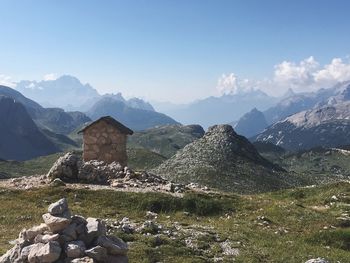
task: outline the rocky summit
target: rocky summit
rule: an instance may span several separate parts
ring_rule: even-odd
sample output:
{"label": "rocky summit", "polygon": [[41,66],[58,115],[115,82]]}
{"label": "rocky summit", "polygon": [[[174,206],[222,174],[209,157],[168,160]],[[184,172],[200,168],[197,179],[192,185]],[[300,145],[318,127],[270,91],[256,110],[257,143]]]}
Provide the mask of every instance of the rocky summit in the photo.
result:
{"label": "rocky summit", "polygon": [[237,134],[230,125],[216,125],[209,128],[203,137],[186,146],[174,156],[163,163],[153,171],[155,173],[175,181],[188,182],[194,182],[227,191],[231,191],[247,193],[278,189],[296,184],[296,181],[287,175],[284,170],[263,158],[246,138]]}
{"label": "rocky summit", "polygon": [[95,262],[106,263],[124,263],[128,262],[127,252],[128,248],[127,244],[122,240],[116,237],[107,235],[105,224],[100,219],[94,218],[86,218],[76,215],[72,216],[68,206],[67,200],[64,198],[48,206],[48,213],[42,215],[44,223],[28,229],[23,229],[20,233],[17,240],[16,238],[14,247],[0,257],[0,263],[23,263],[27,262],[32,263],[50,263],[54,262],[61,263],[91,263]]}

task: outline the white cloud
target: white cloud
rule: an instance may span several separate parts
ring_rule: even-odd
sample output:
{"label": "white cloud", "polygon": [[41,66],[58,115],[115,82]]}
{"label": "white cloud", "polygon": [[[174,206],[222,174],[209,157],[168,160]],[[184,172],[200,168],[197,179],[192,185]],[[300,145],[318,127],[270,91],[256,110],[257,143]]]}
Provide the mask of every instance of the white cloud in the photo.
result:
{"label": "white cloud", "polygon": [[254,89],[254,85],[251,80],[245,79],[241,79],[237,77],[234,73],[230,73],[228,74],[222,74],[222,76],[218,79],[217,88],[220,94],[235,94],[243,92],[246,92],[251,90]]}
{"label": "white cloud", "polygon": [[56,80],[58,77],[56,73],[50,73],[48,74],[47,74],[43,76],[43,80],[47,81],[52,80]]}
{"label": "white cloud", "polygon": [[234,94],[241,91],[245,91],[259,88],[269,94],[274,95],[282,95],[290,88],[297,92],[307,92],[316,90],[320,88],[325,88],[330,87],[336,83],[350,80],[350,61],[346,62],[340,58],[335,58],[328,64],[321,66],[314,57],[311,56],[297,63],[290,61],[284,61],[274,66],[273,77],[269,79],[257,80],[240,80],[234,73],[224,74],[218,79],[217,89],[222,94]]}
{"label": "white cloud", "polygon": [[309,85],[313,83],[314,79],[313,73],[319,66],[319,64],[312,56],[303,60],[297,64],[293,62],[285,61],[275,66],[274,77],[274,81],[277,84],[290,86],[295,87]]}
{"label": "white cloud", "polygon": [[340,58],[334,58],[331,62],[330,64],[324,66],[324,68],[315,73],[314,78],[315,76],[315,82],[320,83],[335,83],[350,80],[350,64],[348,63],[344,63],[342,59]]}
{"label": "white cloud", "polygon": [[8,86],[9,87],[13,88],[17,85],[16,84],[12,79],[11,77],[6,75],[0,74],[0,85]]}

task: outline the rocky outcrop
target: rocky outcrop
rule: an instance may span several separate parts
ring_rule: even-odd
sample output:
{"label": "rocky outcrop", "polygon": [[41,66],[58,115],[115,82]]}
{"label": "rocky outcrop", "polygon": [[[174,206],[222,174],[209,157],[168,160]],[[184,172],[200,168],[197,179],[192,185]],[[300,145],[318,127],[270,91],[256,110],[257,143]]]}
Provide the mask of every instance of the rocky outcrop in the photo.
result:
{"label": "rocky outcrop", "polygon": [[116,263],[123,263],[128,262],[127,254],[128,248],[127,244],[122,240],[116,237],[107,235],[105,224],[100,219],[92,218],[86,218],[76,215],[72,216],[68,206],[67,200],[63,198],[49,206],[48,212],[42,216],[45,223],[31,228],[22,230],[16,242],[15,246],[0,257],[0,263],[49,263],[53,262],[64,263],[70,262],[73,263],[92,262],[107,263],[111,262]]}
{"label": "rocky outcrop", "polygon": [[286,173],[282,169],[263,158],[246,138],[237,134],[230,125],[217,125],[209,128],[205,135],[201,138],[186,146],[174,156],[152,171],[171,180],[184,183],[193,182],[228,191],[233,191],[246,193],[265,191],[287,187],[298,183]]}
{"label": "rocky outcrop", "polygon": [[[144,171],[140,172],[134,171],[128,167],[124,167],[115,162],[107,164],[102,161],[93,160],[86,162],[83,161],[80,156],[72,152],[70,152],[59,158],[52,167],[46,177],[51,181],[51,185],[61,186],[66,184],[64,183],[85,183],[92,184],[109,185],[114,188],[123,188],[128,189],[132,188],[143,189],[175,193],[181,193],[187,190],[204,191],[208,191],[209,187],[201,187],[200,185],[192,183],[186,184],[174,183],[155,174]],[[19,186],[21,178],[20,178],[16,180]]]}

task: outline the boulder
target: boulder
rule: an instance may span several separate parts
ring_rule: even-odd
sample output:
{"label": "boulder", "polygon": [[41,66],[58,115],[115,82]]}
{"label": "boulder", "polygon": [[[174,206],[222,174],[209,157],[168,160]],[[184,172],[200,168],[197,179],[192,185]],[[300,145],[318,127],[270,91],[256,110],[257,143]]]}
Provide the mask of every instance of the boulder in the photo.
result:
{"label": "boulder", "polygon": [[48,226],[45,224],[43,223],[38,226],[35,226],[31,228],[22,230],[20,237],[28,241],[32,241],[37,235],[42,234],[46,231],[49,230]]}
{"label": "boulder", "polygon": [[49,179],[54,180],[55,178],[59,178],[63,180],[74,181],[77,179],[78,173],[78,167],[81,161],[81,158],[77,155],[71,152],[69,152],[57,160],[48,173],[47,176]]}
{"label": "boulder", "polygon": [[50,214],[51,213],[47,213],[42,216],[42,217],[45,223],[53,233],[57,233],[63,230],[70,224],[71,220],[70,218],[61,217],[57,217]]}
{"label": "boulder", "polygon": [[107,249],[103,247],[99,246],[96,246],[90,249],[85,251],[85,254],[90,257],[96,260],[97,261],[101,262],[105,262],[106,261],[108,256],[107,253]]}
{"label": "boulder", "polygon": [[56,216],[66,217],[70,217],[70,213],[68,207],[68,203],[66,198],[63,198],[57,201],[58,202],[53,203],[48,207],[48,211],[51,215]]}
{"label": "boulder", "polygon": [[60,237],[59,234],[51,234],[53,235],[48,234],[42,235],[41,234],[37,235],[34,239],[34,242],[37,243],[44,243],[44,244],[49,242],[52,241],[58,241],[59,237]]}
{"label": "boulder", "polygon": [[68,258],[79,258],[85,255],[84,251],[86,250],[86,247],[83,241],[78,241],[80,240],[76,241],[69,242],[66,244],[65,251]]}
{"label": "boulder", "polygon": [[120,239],[115,237],[109,236],[110,237],[104,236],[100,236],[97,240],[97,244],[107,249],[108,254],[117,255],[126,255],[128,250],[128,247],[126,243]]}
{"label": "boulder", "polygon": [[28,257],[28,262],[31,263],[49,263],[54,262],[59,259],[59,258],[61,254],[61,248],[58,242],[52,241],[49,242],[45,244],[41,243],[39,243],[35,244],[30,250]]}
{"label": "boulder", "polygon": [[97,237],[106,235],[106,228],[105,226],[100,219],[92,218],[87,218],[87,223],[86,227],[87,231],[87,238],[89,243],[96,239]]}

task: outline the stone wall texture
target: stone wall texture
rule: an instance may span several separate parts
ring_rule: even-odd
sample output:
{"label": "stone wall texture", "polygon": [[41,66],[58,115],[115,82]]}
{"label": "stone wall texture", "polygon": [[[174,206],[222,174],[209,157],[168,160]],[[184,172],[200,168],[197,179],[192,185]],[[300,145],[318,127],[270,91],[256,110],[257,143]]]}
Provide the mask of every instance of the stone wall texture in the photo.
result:
{"label": "stone wall texture", "polygon": [[100,121],[84,131],[83,138],[83,158],[85,162],[92,160],[96,160],[103,161],[106,163],[119,162],[123,166],[127,166],[127,156],[126,149],[127,135],[121,132],[114,126],[110,125],[103,121]]}

